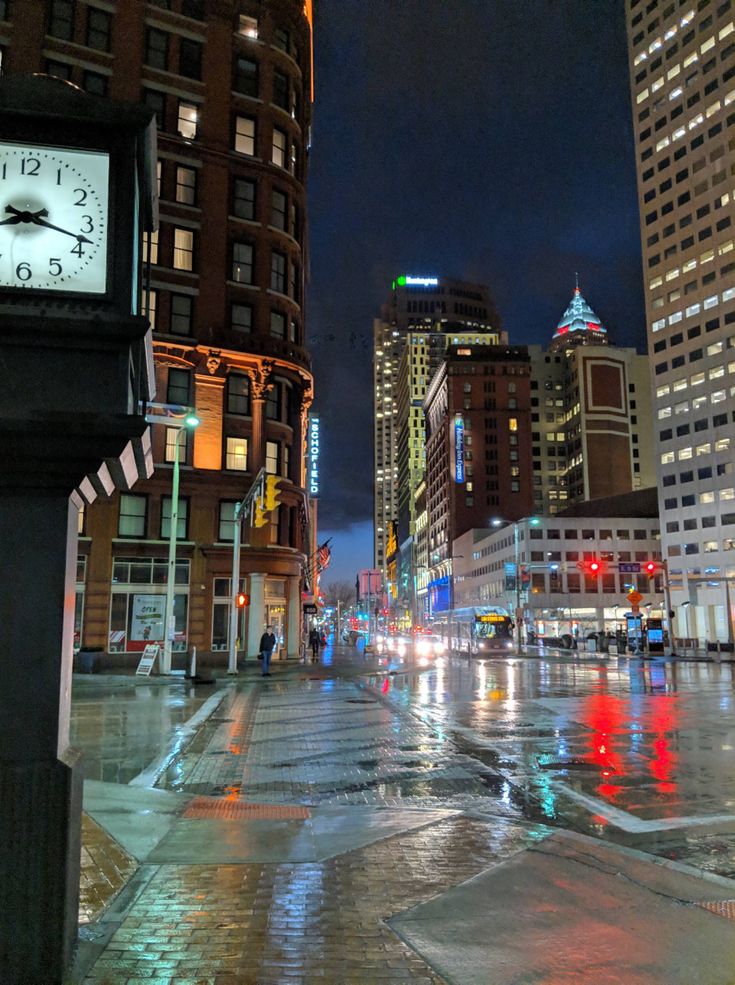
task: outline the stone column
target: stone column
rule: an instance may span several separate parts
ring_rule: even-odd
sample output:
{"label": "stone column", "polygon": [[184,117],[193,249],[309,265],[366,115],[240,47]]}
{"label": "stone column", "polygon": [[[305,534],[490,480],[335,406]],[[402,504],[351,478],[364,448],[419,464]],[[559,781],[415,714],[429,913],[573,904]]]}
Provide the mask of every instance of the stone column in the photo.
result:
{"label": "stone column", "polygon": [[272,360],[264,360],[257,368],[250,373],[251,387],[252,432],[251,447],[249,454],[249,470],[254,476],[264,466],[266,445],[265,430],[265,402],[267,394],[272,388],[273,384],[271,380],[273,365]]}
{"label": "stone column", "polygon": [[82,778],[80,753],[69,748],[69,711],[71,686],[78,512],[82,501],[59,490],[1,491],[0,496],[0,667],[4,693],[0,705],[0,962],[2,985],[29,983],[60,984],[72,958],[77,935],[80,865]]}
{"label": "stone column", "polygon": [[222,468],[223,444],[223,413],[224,389],[226,382],[225,369],[218,351],[211,350],[201,355],[195,371],[195,393],[194,397],[195,409],[200,422],[190,439],[193,443],[193,454],[191,459],[195,468],[200,469],[218,470]]}
{"label": "stone column", "polygon": [[248,612],[246,659],[255,659],[259,651],[259,642],[264,631],[265,619],[265,597],[264,593],[265,573],[251,573],[250,578],[250,604]]}
{"label": "stone column", "polygon": [[298,658],[301,654],[300,646],[302,625],[301,580],[299,576],[290,576],[287,578],[288,586],[287,635],[287,657],[292,658]]}

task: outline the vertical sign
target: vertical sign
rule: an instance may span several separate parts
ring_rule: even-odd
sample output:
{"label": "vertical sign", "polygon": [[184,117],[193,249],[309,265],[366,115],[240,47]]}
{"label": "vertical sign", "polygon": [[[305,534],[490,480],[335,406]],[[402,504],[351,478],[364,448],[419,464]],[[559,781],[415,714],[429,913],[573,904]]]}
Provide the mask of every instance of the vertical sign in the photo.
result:
{"label": "vertical sign", "polygon": [[310,416],[309,421],[308,454],[308,466],[307,470],[309,497],[314,498],[319,496],[319,461],[320,439],[320,420],[318,416]]}
{"label": "vertical sign", "polygon": [[456,414],[454,424],[455,467],[455,482],[460,483],[464,483],[465,479],[464,451],[464,423],[462,415]]}

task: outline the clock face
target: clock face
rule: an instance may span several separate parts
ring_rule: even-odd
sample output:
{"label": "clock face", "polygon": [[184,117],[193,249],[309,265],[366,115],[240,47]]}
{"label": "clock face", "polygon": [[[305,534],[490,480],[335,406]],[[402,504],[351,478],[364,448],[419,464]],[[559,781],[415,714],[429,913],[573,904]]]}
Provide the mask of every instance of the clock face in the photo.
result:
{"label": "clock face", "polygon": [[105,153],[0,141],[0,286],[35,291],[48,290],[97,294],[105,294],[107,283],[108,198],[109,194],[109,155]]}

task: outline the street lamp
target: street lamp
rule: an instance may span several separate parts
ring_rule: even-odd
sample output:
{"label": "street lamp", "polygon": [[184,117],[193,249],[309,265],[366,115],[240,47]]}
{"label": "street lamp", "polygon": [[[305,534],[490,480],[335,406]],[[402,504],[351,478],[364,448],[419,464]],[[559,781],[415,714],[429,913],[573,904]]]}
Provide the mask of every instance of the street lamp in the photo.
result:
{"label": "street lamp", "polygon": [[536,517],[532,517],[524,521],[508,521],[501,518],[496,518],[491,521],[491,525],[497,528],[512,523],[514,535],[515,592],[516,601],[515,618],[518,654],[522,653],[521,610],[521,577],[520,554],[520,536],[519,529],[520,523],[525,522],[530,526],[539,526],[540,520]]}
{"label": "street lamp", "polygon": [[174,596],[176,564],[176,542],[177,538],[180,460],[181,435],[188,429],[193,431],[199,424],[201,420],[190,410],[181,421],[167,420],[167,425],[177,429],[174,451],[171,500],[171,508],[167,578],[166,602],[164,616],[164,640],[161,664],[161,674],[171,675],[172,655],[172,647],[175,631]]}

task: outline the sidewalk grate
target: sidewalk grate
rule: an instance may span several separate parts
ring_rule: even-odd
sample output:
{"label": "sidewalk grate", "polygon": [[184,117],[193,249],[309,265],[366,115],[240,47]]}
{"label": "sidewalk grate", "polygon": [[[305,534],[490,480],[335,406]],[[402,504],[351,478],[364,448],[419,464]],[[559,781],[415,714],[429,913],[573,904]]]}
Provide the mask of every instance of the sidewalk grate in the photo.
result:
{"label": "sidewalk grate", "polygon": [[735,921],[735,900],[725,900],[723,901],[717,901],[697,902],[698,906],[727,919]]}
{"label": "sidewalk grate", "polygon": [[311,815],[309,807],[290,805],[278,805],[255,803],[199,796],[194,798],[190,801],[182,815],[185,819],[209,819],[216,818],[230,820],[253,819],[282,820],[295,819],[308,819]]}

